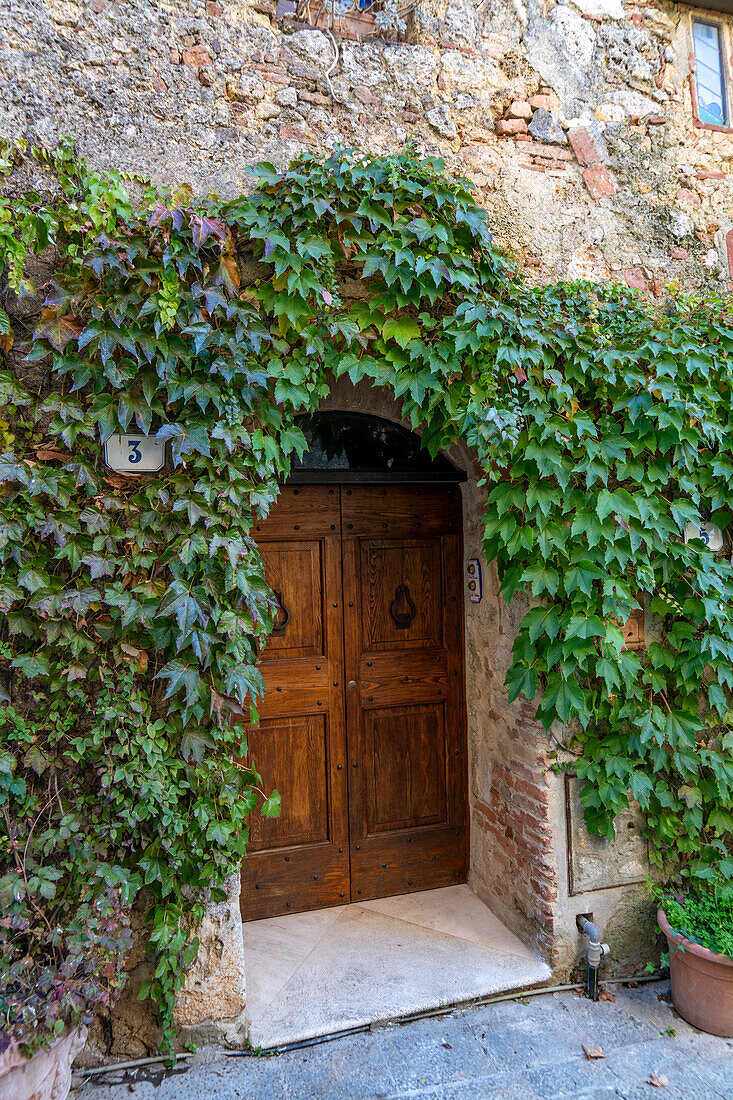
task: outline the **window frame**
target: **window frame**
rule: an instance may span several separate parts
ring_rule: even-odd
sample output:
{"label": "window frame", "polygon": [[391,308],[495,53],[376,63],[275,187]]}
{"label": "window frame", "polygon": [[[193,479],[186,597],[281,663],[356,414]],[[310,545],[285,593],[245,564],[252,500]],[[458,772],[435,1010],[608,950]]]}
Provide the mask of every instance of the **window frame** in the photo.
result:
{"label": "window frame", "polygon": [[[731,80],[729,74],[729,60],[727,26],[725,22],[714,18],[700,17],[696,12],[690,14],[691,55],[690,89],[693,114],[693,124],[695,128],[728,133],[733,133],[733,115],[731,111]],[[721,72],[723,84],[723,95],[727,118],[727,122],[723,124],[706,122],[700,118],[700,114],[697,87],[697,59],[695,49],[695,40],[694,27],[695,23],[714,27],[718,33],[720,46]]]}

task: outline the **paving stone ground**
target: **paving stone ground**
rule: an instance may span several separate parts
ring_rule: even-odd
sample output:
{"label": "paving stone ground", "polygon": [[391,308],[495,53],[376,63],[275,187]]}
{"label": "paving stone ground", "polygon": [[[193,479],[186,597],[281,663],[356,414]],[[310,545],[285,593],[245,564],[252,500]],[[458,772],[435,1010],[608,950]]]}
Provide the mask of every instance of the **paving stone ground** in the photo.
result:
{"label": "paving stone ground", "polygon": [[[75,1100],[274,1100],[281,1098],[381,1098],[469,1098],[499,1100],[613,1100],[733,1100],[733,1040],[707,1036],[685,1023],[671,1008],[668,983],[650,983],[632,989],[614,985],[615,1001],[593,1003],[569,992],[456,1010],[445,1016],[390,1026],[270,1057],[230,1057],[220,1048],[204,1047],[181,1069],[169,1072],[149,1069],[87,1080],[75,1094]],[[606,1058],[589,1060],[582,1046],[600,1046]],[[654,1074],[669,1081],[660,1088],[648,1083]]]}

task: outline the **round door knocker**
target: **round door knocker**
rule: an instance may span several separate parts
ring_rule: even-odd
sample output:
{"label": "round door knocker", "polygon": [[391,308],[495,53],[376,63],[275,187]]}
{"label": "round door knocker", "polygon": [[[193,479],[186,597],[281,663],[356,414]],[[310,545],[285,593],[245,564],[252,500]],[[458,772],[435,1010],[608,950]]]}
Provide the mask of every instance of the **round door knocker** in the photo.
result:
{"label": "round door knocker", "polygon": [[273,628],[271,632],[272,636],[283,636],[287,626],[290,621],[291,615],[284,603],[282,593],[277,590],[273,590],[277,605]]}
{"label": "round door knocker", "polygon": [[410,596],[409,589],[407,585],[402,584],[397,587],[395,600],[393,602],[390,609],[390,613],[398,629],[404,629],[410,626],[416,614],[416,607]]}

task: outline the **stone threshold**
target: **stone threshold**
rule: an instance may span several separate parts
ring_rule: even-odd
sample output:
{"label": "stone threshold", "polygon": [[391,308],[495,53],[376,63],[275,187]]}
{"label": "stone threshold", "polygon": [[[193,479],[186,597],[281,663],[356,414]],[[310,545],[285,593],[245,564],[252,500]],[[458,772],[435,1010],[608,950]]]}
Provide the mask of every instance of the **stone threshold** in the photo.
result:
{"label": "stone threshold", "polygon": [[462,885],[245,923],[243,929],[250,1046],[268,1050],[298,1042],[413,1016],[421,1013],[547,982],[552,973],[546,963],[504,926],[468,886]]}

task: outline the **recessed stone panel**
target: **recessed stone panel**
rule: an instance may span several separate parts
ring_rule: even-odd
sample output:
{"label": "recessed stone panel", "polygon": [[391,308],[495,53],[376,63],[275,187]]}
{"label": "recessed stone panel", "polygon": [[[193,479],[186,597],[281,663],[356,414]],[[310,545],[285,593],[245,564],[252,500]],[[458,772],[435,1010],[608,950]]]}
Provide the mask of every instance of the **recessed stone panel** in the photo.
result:
{"label": "recessed stone panel", "polygon": [[638,806],[635,802],[615,820],[616,837],[612,842],[589,833],[585,825],[582,805],[579,794],[580,784],[576,778],[568,776],[565,782],[569,879],[570,895],[643,882],[649,870],[647,841],[643,833],[644,818]]}

